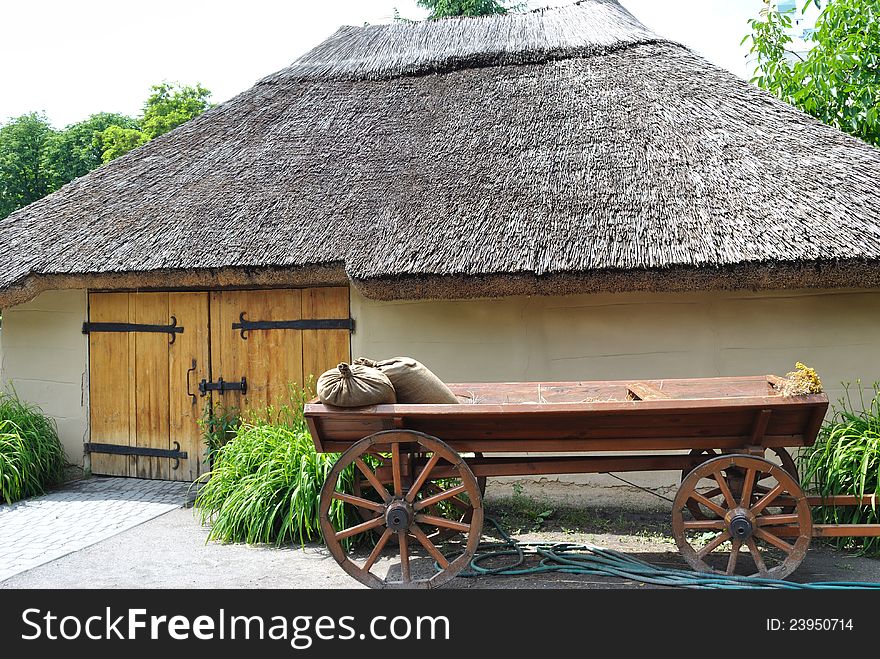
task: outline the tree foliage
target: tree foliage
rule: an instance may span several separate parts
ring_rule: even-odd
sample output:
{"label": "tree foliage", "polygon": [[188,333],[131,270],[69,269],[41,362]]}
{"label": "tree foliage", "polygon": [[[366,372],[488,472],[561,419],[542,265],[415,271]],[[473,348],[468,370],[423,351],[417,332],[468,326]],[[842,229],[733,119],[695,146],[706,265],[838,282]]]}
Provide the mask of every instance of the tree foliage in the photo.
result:
{"label": "tree foliage", "polygon": [[165,82],[151,87],[151,93],[144,105],[142,118],[137,119],[122,114],[98,113],[58,131],[53,129],[45,115],[38,113],[29,113],[13,119],[0,127],[0,220],[18,209],[51,193],[70,181],[176,127],[200,114],[210,107],[210,91],[198,84],[192,86]]}
{"label": "tree foliage", "polygon": [[[792,24],[791,12],[783,13],[771,4],[762,10],[760,16],[750,21],[751,32],[742,40],[751,42],[750,52],[755,56],[757,65],[752,82],[822,121],[880,147],[880,0],[829,0],[817,21],[811,50],[802,58],[787,54],[786,44],[793,41],[786,31]],[[806,0],[805,8],[814,3],[819,6],[818,0]]]}
{"label": "tree foliage", "polygon": [[101,145],[101,162],[106,163],[125,154],[149,141],[145,133],[137,127],[129,127],[121,125],[109,125],[97,138]]}
{"label": "tree foliage", "polygon": [[212,106],[209,100],[211,92],[199,84],[193,86],[164,82],[151,87],[151,93],[144,105],[142,118],[135,126],[116,125],[108,127],[102,134],[103,146],[103,162],[108,162],[196,117]]}
{"label": "tree foliage", "polygon": [[16,209],[43,197],[51,191],[50,182],[52,177],[46,165],[47,145],[54,132],[45,116],[38,113],[28,113],[12,120],[0,128],[0,217],[4,217]]}
{"label": "tree foliage", "polygon": [[137,128],[137,121],[125,115],[110,113],[98,113],[85,120],[71,125],[61,131],[55,132],[48,141],[46,155],[51,190],[56,189],[75,178],[83,175],[105,162],[104,153],[107,147],[103,136],[105,131],[111,128],[119,130]]}
{"label": "tree foliage", "polygon": [[496,14],[503,14],[521,7],[522,3],[513,3],[506,0],[418,0],[417,4],[430,11],[429,20],[458,16],[476,16]]}
{"label": "tree foliage", "polygon": [[151,87],[151,94],[144,105],[143,116],[141,123],[142,131],[149,141],[196,117],[212,106],[209,100],[211,95],[210,91],[198,84],[191,86],[165,82]]}

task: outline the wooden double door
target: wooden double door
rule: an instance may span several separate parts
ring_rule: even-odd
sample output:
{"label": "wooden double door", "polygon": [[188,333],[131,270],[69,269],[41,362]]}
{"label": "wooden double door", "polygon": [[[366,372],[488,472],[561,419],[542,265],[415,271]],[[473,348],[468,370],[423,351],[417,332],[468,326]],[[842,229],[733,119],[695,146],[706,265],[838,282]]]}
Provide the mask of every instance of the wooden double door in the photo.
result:
{"label": "wooden double door", "polygon": [[183,292],[94,292],[89,294],[89,320],[83,330],[89,334],[89,375],[90,433],[87,449],[90,455],[92,473],[190,482],[208,469],[205,459],[206,447],[199,421],[213,405],[228,410],[245,410],[286,401],[290,385],[302,386],[341,361],[349,361],[351,324],[348,287],[325,288]]}

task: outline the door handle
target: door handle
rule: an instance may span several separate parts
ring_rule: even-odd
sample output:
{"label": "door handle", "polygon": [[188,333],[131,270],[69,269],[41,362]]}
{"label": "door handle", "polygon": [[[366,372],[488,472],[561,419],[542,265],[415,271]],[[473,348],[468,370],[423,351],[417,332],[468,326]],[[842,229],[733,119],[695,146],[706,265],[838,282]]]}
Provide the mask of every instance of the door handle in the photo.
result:
{"label": "door handle", "polygon": [[187,395],[191,397],[191,404],[194,405],[196,404],[196,395],[191,393],[190,388],[190,374],[195,370],[197,366],[197,362],[195,358],[192,361],[192,367],[186,371],[186,387]]}

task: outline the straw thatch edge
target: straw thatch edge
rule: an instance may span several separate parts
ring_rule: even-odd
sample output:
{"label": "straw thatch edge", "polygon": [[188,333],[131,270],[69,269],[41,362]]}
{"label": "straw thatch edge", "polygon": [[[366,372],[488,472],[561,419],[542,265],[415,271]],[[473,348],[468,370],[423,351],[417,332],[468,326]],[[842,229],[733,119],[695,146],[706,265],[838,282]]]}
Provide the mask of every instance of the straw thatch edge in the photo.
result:
{"label": "straw thatch edge", "polygon": [[216,290],[224,289],[341,286],[352,285],[370,300],[414,300],[491,298],[527,295],[563,295],[599,293],[725,291],[745,290],[756,291],[803,289],[880,289],[880,260],[805,263],[743,264],[723,268],[681,267],[647,270],[609,270],[536,276],[530,273],[487,275],[425,276],[388,277],[369,279],[350,279],[341,263],[324,264],[295,268],[265,268],[243,267],[191,270],[160,270],[137,272],[31,275],[19,283],[0,292],[0,308],[7,308],[27,302],[43,292],[53,290],[145,290],[178,289]]}
{"label": "straw thatch edge", "polygon": [[729,291],[742,290],[839,289],[880,288],[880,261],[840,261],[832,262],[770,264],[744,264],[722,268],[679,267],[653,270],[609,270],[536,276],[526,273],[483,276],[436,276],[353,280],[354,285],[366,298],[383,300],[490,298],[523,295],[559,295],[640,292],[684,292],[722,290]]}
{"label": "straw thatch edge", "polygon": [[237,267],[193,270],[158,270],[139,272],[92,273],[32,275],[0,292],[0,309],[22,304],[34,298],[42,292],[54,290],[138,290],[183,289],[213,290],[243,288],[259,288],[347,286],[350,282],[341,264],[324,264],[310,267],[292,268]]}

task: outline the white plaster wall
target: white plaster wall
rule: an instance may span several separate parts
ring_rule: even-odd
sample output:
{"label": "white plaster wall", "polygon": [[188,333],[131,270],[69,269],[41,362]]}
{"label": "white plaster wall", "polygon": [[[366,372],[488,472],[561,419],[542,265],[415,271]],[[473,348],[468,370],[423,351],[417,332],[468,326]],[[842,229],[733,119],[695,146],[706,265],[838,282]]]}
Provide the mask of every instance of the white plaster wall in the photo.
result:
{"label": "white plaster wall", "polygon": [[83,443],[88,429],[88,338],[80,332],[87,315],[87,294],[82,290],[44,292],[30,302],[3,311],[2,328],[2,350],[0,354],[0,379],[5,387],[11,385],[23,400],[39,405],[45,413],[55,420],[69,461],[81,465],[83,461]]}
{"label": "white plaster wall", "polygon": [[[352,288],[352,314],[357,324],[352,339],[353,357],[364,356],[381,359],[404,354],[423,361],[446,382],[625,379],[785,374],[800,360],[817,369],[833,402],[842,393],[841,382],[859,379],[869,383],[880,378],[880,290],[736,292],[598,294],[558,297],[520,297],[458,301],[369,301]],[[670,493],[679,478],[673,473],[623,474],[624,478]],[[606,475],[563,477],[561,481],[615,487],[622,484]]]}
{"label": "white plaster wall", "polygon": [[[612,294],[548,297],[521,297],[459,301],[406,301],[384,302],[367,300],[352,288],[351,309],[357,325],[352,338],[352,355],[379,358],[408,354],[424,362],[446,381],[626,379],[786,373],[798,359],[818,369],[832,401],[841,394],[841,381],[880,379],[880,290],[685,293],[681,294]],[[88,426],[87,338],[80,331],[87,314],[86,291],[46,291],[31,302],[3,311],[2,347],[0,351],[0,379],[11,382],[23,399],[39,404],[56,422],[70,461],[80,463]],[[645,486],[670,488],[677,479],[672,473],[623,475]],[[563,482],[617,487],[622,484],[605,475],[562,477]]]}

